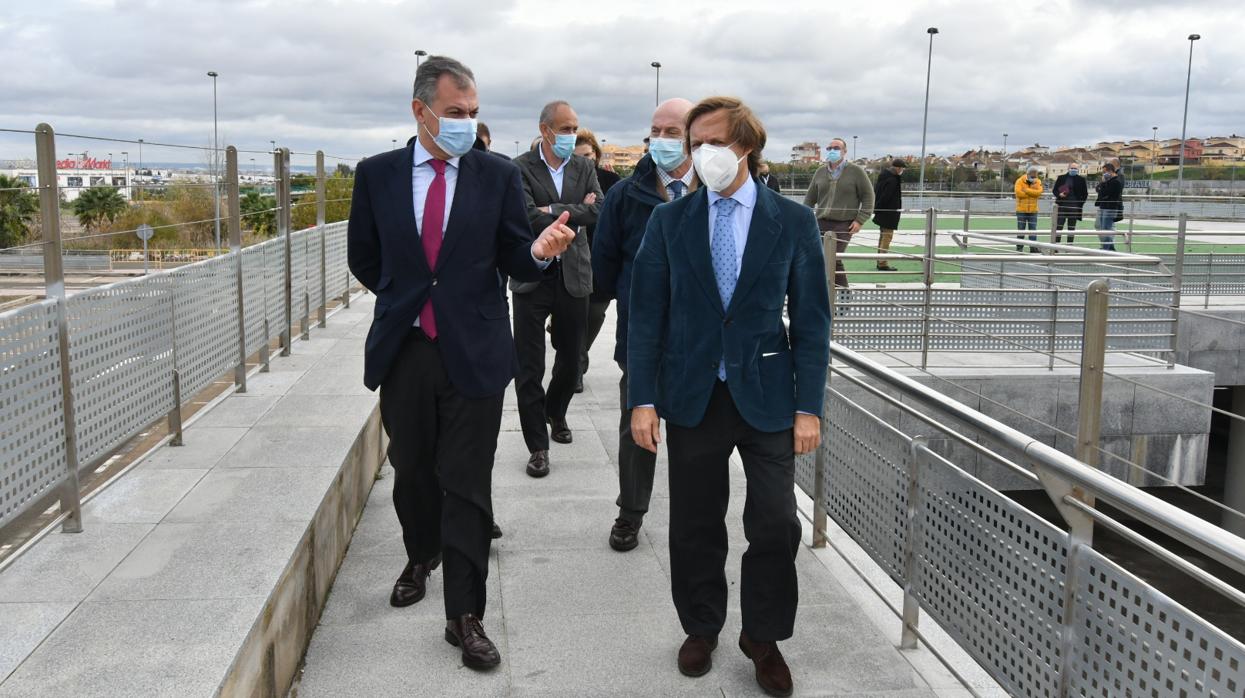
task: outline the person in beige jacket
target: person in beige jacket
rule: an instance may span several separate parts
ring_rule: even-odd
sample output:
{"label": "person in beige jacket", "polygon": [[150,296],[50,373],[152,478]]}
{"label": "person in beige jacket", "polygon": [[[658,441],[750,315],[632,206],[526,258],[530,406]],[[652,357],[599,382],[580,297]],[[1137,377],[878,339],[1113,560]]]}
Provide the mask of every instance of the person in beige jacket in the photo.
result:
{"label": "person in beige jacket", "polygon": [[[875,198],[874,190],[869,177],[863,168],[846,159],[846,142],[841,138],[834,138],[826,150],[826,163],[815,172],[804,200],[804,204],[813,208],[819,229],[824,234],[829,231],[835,234],[837,256],[845,251],[851,238],[873,214]],[[845,288],[849,285],[843,262],[839,258],[836,262],[835,286]]]}

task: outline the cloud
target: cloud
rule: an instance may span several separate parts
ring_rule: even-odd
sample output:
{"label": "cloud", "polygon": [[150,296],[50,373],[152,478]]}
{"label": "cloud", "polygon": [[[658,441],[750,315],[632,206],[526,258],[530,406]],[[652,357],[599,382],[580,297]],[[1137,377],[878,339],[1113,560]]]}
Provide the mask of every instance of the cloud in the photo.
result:
{"label": "cloud", "polygon": [[[1082,144],[1108,138],[1146,138],[1155,124],[1164,138],[1179,134],[1190,31],[1205,36],[1195,47],[1188,130],[1196,136],[1245,132],[1245,45],[1214,28],[1241,26],[1245,9],[1239,2],[1134,2],[1109,5],[1079,0],[1023,5],[976,0],[892,3],[794,1],[727,6],[696,1],[673,4],[589,6],[564,1],[486,0],[464,3],[342,1],[289,3],[221,0],[191,3],[125,0],[53,1],[15,4],[0,25],[0,56],[7,68],[0,127],[27,128],[46,120],[60,131],[203,145],[211,142],[212,96],[207,70],[217,70],[221,140],[249,149],[265,149],[269,140],[298,149],[360,156],[383,150],[413,134],[409,105],[415,48],[455,56],[474,68],[479,82],[483,114],[499,146],[530,141],[541,104],[556,97],[573,102],[582,122],[613,143],[635,143],[645,134],[654,99],[654,60],[661,60],[661,95],[696,98],[715,93],[737,94],[758,110],[770,133],[767,157],[783,161],[795,142],[857,135],[861,154],[913,153],[920,147],[929,25],[941,29],[934,42],[927,149],[940,155],[982,145],[997,147],[1006,131],[1011,143]],[[30,155],[29,140],[4,138],[0,157]]]}

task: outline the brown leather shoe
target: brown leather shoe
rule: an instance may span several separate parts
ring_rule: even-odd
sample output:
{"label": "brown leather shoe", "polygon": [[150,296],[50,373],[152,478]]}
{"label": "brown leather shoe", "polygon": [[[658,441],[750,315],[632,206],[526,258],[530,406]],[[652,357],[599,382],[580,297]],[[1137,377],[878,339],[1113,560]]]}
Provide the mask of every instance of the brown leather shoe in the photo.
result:
{"label": "brown leather shoe", "polygon": [[480,620],[474,614],[466,614],[455,620],[448,620],[445,635],[446,642],[456,647],[460,647],[463,664],[471,669],[485,670],[494,668],[500,664],[500,655],[495,645],[486,635]]}
{"label": "brown leather shoe", "polygon": [[752,642],[742,630],[738,645],[745,655],[752,660],[755,666],[755,676],[758,684],[767,695],[783,697],[792,695],[793,685],[790,671],[775,642]]}
{"label": "brown leather shoe", "polygon": [[405,607],[415,604],[424,598],[426,591],[426,581],[429,576],[441,563],[441,557],[439,554],[429,561],[424,563],[413,563],[409,562],[395,583],[390,599],[391,606],[398,607]]}
{"label": "brown leather shoe", "polygon": [[712,652],[716,649],[718,641],[717,636],[709,637],[694,635],[689,635],[680,648],[678,654],[678,669],[683,675],[691,677],[700,677],[709,672],[712,666]]}
{"label": "brown leather shoe", "polygon": [[526,472],[530,477],[537,478],[541,478],[549,475],[549,455],[547,450],[539,450],[531,454],[527,465]]}

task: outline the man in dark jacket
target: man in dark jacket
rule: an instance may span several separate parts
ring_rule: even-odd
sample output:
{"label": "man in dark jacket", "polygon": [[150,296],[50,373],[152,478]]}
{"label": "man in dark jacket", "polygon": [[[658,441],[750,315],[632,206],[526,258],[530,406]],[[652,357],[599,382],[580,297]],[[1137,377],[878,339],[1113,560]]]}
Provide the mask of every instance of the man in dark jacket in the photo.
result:
{"label": "man in dark jacket", "polygon": [[[1058,176],[1055,182],[1053,190],[1057,207],[1056,231],[1061,231],[1066,227],[1068,231],[1068,244],[1074,243],[1076,225],[1082,218],[1083,207],[1088,197],[1088,189],[1086,179],[1079,174],[1079,167],[1077,163],[1071,163],[1067,172]],[[1056,233],[1055,242],[1059,243],[1063,240],[1060,234]]]}
{"label": "man in dark jacket", "polygon": [[[875,204],[873,221],[879,226],[880,231],[878,249],[878,254],[888,254],[895,230],[898,228],[902,206],[901,182],[906,163],[900,159],[895,159],[890,168],[885,168],[879,173],[875,191]],[[876,266],[878,271],[898,271],[885,259],[878,259]]]}
{"label": "man in dark jacket", "polygon": [[758,170],[758,180],[764,185],[773,191],[780,193],[780,186],[777,178],[771,175],[768,162],[762,162]]}
{"label": "man in dark jacket", "polygon": [[1096,203],[1098,213],[1096,223],[1096,228],[1099,232],[1101,249],[1115,252],[1113,231],[1115,222],[1122,217],[1123,205],[1122,199],[1123,191],[1123,182],[1118,178],[1117,167],[1111,163],[1107,163],[1104,168],[1101,182],[1096,185],[1097,198]]}
{"label": "man in dark jacket", "polygon": [[635,445],[630,431],[631,411],[627,406],[627,334],[633,262],[654,208],[663,203],[677,199],[695,189],[696,183],[691,161],[684,149],[685,119],[693,104],[686,99],[671,99],[658,106],[652,117],[649,153],[638,162],[632,176],[615,185],[607,195],[598,220],[593,242],[592,259],[595,294],[600,299],[617,298],[617,320],[615,358],[623,372],[620,382],[620,408],[618,465],[620,494],[617,501],[619,512],[609,539],[610,547],[622,553],[638,545],[638,533],[649,504],[654,477],[656,455]]}

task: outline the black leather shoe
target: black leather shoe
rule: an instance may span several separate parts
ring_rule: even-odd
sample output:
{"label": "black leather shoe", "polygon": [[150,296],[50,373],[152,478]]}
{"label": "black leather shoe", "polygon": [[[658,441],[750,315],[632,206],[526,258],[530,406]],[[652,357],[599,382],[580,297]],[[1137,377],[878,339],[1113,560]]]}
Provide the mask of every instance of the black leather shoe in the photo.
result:
{"label": "black leather shoe", "polygon": [[547,420],[550,426],[550,438],[557,443],[566,444],[572,443],[572,433],[564,418],[549,417]]}
{"label": "black leather shoe", "polygon": [[694,635],[689,635],[680,648],[678,654],[678,669],[683,675],[691,677],[699,677],[708,673],[712,667],[712,652],[717,648],[718,640],[716,636],[709,637]]}
{"label": "black leather shoe", "polygon": [[547,450],[542,450],[531,453],[526,470],[527,474],[534,478],[541,478],[549,475],[549,456]]}
{"label": "black leather shoe", "polygon": [[784,698],[793,694],[793,683],[789,668],[779,650],[776,642],[752,642],[742,630],[738,644],[744,654],[753,661],[755,668],[755,677],[758,684],[767,695]]}
{"label": "black leather shoe", "polygon": [[448,620],[444,637],[448,643],[461,649],[462,662],[467,667],[479,670],[486,670],[494,668],[500,664],[500,655],[495,645],[486,635],[480,620],[474,614],[466,614],[455,620]]}
{"label": "black leather shoe", "polygon": [[630,551],[638,546],[638,532],[641,525],[622,518],[618,518],[613,525],[609,539],[609,546],[616,551],[623,552]]}
{"label": "black leather shoe", "polygon": [[495,522],[492,524],[491,535],[491,539],[500,539],[503,535],[503,533],[499,526]]}
{"label": "black leather shoe", "polygon": [[412,605],[423,599],[426,593],[426,581],[429,576],[441,563],[441,556],[437,555],[430,561],[423,563],[408,563],[394,585],[390,600],[391,607],[404,607]]}

